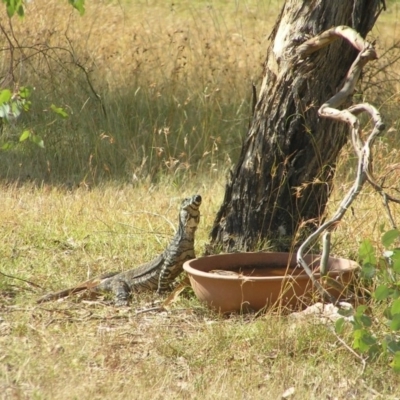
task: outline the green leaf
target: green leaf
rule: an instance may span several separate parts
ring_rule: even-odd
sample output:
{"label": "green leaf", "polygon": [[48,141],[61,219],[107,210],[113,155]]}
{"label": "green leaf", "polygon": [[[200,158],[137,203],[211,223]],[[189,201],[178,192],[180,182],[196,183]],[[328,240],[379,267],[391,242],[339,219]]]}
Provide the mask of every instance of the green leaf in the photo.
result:
{"label": "green leaf", "polygon": [[369,308],[365,305],[362,305],[358,306],[354,315],[352,323],[355,330],[359,330],[361,331],[363,327],[368,327],[372,325],[372,322],[370,317],[364,314],[364,312]]}
{"label": "green leaf", "polygon": [[400,250],[398,249],[394,249],[392,254],[390,258],[392,262],[392,267],[394,272],[399,273],[400,273]]}
{"label": "green leaf", "polygon": [[335,323],[335,332],[339,334],[343,332],[344,325],[345,323],[345,319],[342,317],[343,318],[339,318]]}
{"label": "green leaf", "polygon": [[1,145],[0,149],[6,151],[12,148],[13,147],[13,143],[9,141],[10,142],[7,142]]}
{"label": "green leaf", "polygon": [[372,346],[372,345],[376,344],[377,341],[375,337],[371,336],[373,335],[367,331],[364,331],[363,336],[362,334],[362,339],[364,343],[368,346]]}
{"label": "green leaf", "polygon": [[365,327],[370,327],[372,325],[372,321],[370,317],[366,315],[362,315],[358,318],[360,318],[360,320]]}
{"label": "green leaf", "polygon": [[375,250],[370,241],[367,239],[362,242],[359,249],[359,255],[363,263],[367,263],[376,264]]}
{"label": "green leaf", "polygon": [[359,349],[361,353],[362,352],[368,351],[371,346],[376,344],[376,339],[367,331],[363,329],[359,329],[354,331],[353,336],[354,337],[353,346],[354,349]]}
{"label": "green leaf", "polygon": [[22,87],[21,87],[19,91],[19,95],[22,99],[26,99],[30,97],[32,91],[30,87],[24,87],[26,86]]}
{"label": "green leaf", "polygon": [[386,307],[384,311],[383,310],[383,315],[389,320],[391,320],[393,317],[391,312],[391,308],[390,307]]}
{"label": "green leaf", "polygon": [[400,260],[394,260],[393,265],[393,270],[396,274],[400,274]]}
{"label": "green leaf", "polygon": [[31,135],[30,131],[28,130],[27,130],[23,131],[23,132],[19,138],[20,143],[21,142],[27,140]]}
{"label": "green leaf", "polygon": [[44,142],[40,137],[36,135],[32,135],[31,138],[32,142],[36,144],[38,146],[42,148],[45,148],[44,143]]}
{"label": "green leaf", "polygon": [[369,327],[372,325],[372,321],[370,317],[366,315],[361,315],[359,316],[355,315],[353,319],[352,323],[355,329],[361,329],[365,327]]}
{"label": "green leaf", "polygon": [[353,317],[353,318],[354,319],[350,320],[350,322],[353,326],[354,331],[361,330],[363,327],[362,323],[360,322],[358,317]]}
{"label": "green leaf", "polygon": [[339,309],[338,310],[338,314],[342,316],[347,317],[353,316],[354,312],[355,311],[351,308],[341,308]]}
{"label": "green leaf", "polygon": [[20,17],[24,17],[24,9],[22,4],[18,4],[20,5],[17,8],[17,13]]}
{"label": "green leaf", "polygon": [[394,287],[396,288],[392,289],[391,296],[394,300],[398,299],[400,296],[400,292],[398,287]]}
{"label": "green leaf", "polygon": [[400,372],[400,351],[399,351],[397,352],[396,352],[390,365],[393,369],[396,372]]}
{"label": "green leaf", "polygon": [[353,339],[353,348],[355,349],[359,349],[360,347],[361,340],[362,336],[362,330],[360,329],[358,329],[353,332],[354,341]]}
{"label": "green leaf", "polygon": [[50,107],[52,111],[53,111],[57,114],[61,116],[61,117],[65,119],[68,118],[68,114],[65,112],[63,108],[59,107],[56,107],[53,103]]}
{"label": "green leaf", "polygon": [[387,248],[391,246],[395,241],[395,240],[399,238],[400,234],[400,231],[396,230],[398,229],[394,229],[388,231],[383,234],[381,239],[383,246]]}
{"label": "green leaf", "polygon": [[400,329],[400,314],[394,314],[392,320],[390,324],[390,329],[394,331],[399,331]]}
{"label": "green leaf", "polygon": [[396,299],[393,303],[391,307],[391,311],[392,315],[399,314],[400,314],[400,299]]}
{"label": "green leaf", "polygon": [[387,299],[390,295],[390,291],[387,285],[381,284],[383,285],[378,286],[373,295],[374,295],[375,299],[379,301],[382,301]]}
{"label": "green leaf", "polygon": [[384,257],[379,257],[377,261],[377,265],[375,267],[379,270],[387,270],[387,269],[390,265],[391,261]]}
{"label": "green leaf", "polygon": [[14,16],[15,12],[21,17],[25,16],[24,15],[23,0],[3,0],[3,3],[6,3],[6,7],[8,16],[11,18]]}
{"label": "green leaf", "polygon": [[361,316],[368,308],[368,306],[366,305],[359,305],[356,310],[356,314],[357,316]]}
{"label": "green leaf", "polygon": [[3,118],[8,119],[9,114],[10,110],[11,109],[9,104],[5,103],[1,105],[0,106],[0,118]]}
{"label": "green leaf", "polygon": [[15,8],[13,3],[12,5],[10,1],[8,1],[7,4],[7,13],[10,19],[11,18],[12,18],[15,12]]}
{"label": "green leaf", "polygon": [[12,94],[10,90],[9,89],[5,89],[0,91],[0,105],[1,105],[10,101],[12,96]]}
{"label": "green leaf", "polygon": [[10,116],[14,118],[16,118],[21,114],[21,110],[19,105],[18,102],[12,102],[11,107],[12,112]]}
{"label": "green leaf", "polygon": [[400,351],[400,345],[399,341],[394,339],[390,336],[388,336],[384,338],[382,342],[382,346],[384,349],[386,351],[392,354],[394,354],[399,351]]}
{"label": "green leaf", "polygon": [[371,346],[368,350],[368,355],[370,360],[376,360],[382,352],[382,347],[376,343],[372,345]]}
{"label": "green leaf", "polygon": [[83,0],[69,0],[69,2],[74,8],[78,10],[81,16],[85,13],[85,9],[84,5],[85,1]]}
{"label": "green leaf", "polygon": [[361,269],[360,274],[363,279],[371,279],[375,276],[376,272],[376,269],[375,264],[367,263],[366,263],[362,265]]}
{"label": "green leaf", "polygon": [[23,107],[24,111],[29,111],[31,104],[31,102],[29,101],[25,101],[24,99],[23,103]]}

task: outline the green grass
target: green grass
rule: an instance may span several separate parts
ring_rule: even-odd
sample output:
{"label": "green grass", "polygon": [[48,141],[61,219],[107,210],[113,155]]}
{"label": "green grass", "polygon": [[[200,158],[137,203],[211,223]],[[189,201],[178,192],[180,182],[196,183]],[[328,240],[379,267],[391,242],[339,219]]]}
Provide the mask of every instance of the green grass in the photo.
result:
{"label": "green grass", "polygon": [[[87,2],[87,14],[80,19],[65,2],[36,0],[29,3],[26,21],[13,20],[15,35],[25,54],[15,52],[16,61],[28,56],[15,71],[18,84],[34,86],[31,111],[15,124],[4,128],[1,139],[17,141],[20,132],[27,127],[45,140],[45,150],[27,142],[0,154],[1,210],[0,273],[0,321],[0,391],[2,398],[69,399],[77,398],[210,399],[279,399],[285,390],[294,386],[296,399],[395,399],[400,391],[400,378],[391,371],[385,358],[368,364],[364,372],[361,363],[325,326],[293,321],[288,317],[270,312],[257,318],[251,315],[219,317],[200,303],[187,291],[165,313],[135,313],[163,299],[152,295],[135,298],[131,308],[124,310],[76,298],[36,306],[35,300],[46,292],[63,288],[107,271],[128,269],[153,258],[165,248],[176,226],[178,205],[184,196],[199,193],[203,196],[202,218],[196,241],[197,254],[202,255],[217,211],[224,194],[225,172],[235,161],[250,119],[251,82],[259,83],[271,28],[282,1],[181,2],[173,7],[167,2]],[[396,57],[396,48],[364,76],[364,96],[379,105],[391,132],[376,145],[375,168],[379,177],[387,176],[386,183],[396,193],[398,182],[397,156],[399,120],[398,107],[399,98],[398,61],[385,70],[386,76],[374,73]],[[379,250],[382,223],[388,228],[381,199],[366,189],[334,233],[333,254],[356,258],[360,241],[369,236]],[[353,178],[354,162],[349,148],[343,152],[328,212],[335,210]],[[389,11],[384,14],[373,33],[382,51],[398,35],[398,3],[388,2]],[[69,118],[63,121],[49,109],[52,103],[67,110]],[[5,54],[0,66],[3,75],[9,64]],[[91,88],[80,64],[85,69],[98,98]],[[393,209],[394,219],[399,220],[398,208]],[[349,331],[343,337],[351,344]]]}

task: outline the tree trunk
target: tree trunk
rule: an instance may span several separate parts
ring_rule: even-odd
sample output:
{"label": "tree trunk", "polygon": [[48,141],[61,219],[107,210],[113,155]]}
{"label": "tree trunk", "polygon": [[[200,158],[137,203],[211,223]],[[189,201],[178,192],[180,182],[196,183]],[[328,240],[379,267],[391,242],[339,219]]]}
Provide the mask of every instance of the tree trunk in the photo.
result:
{"label": "tree trunk", "polygon": [[217,214],[211,234],[211,244],[228,252],[253,250],[268,241],[276,249],[281,251],[288,250],[298,239],[299,228],[315,229],[322,217],[331,191],[336,161],[341,149],[347,140],[348,129],[342,125],[328,119],[318,118],[317,109],[339,89],[357,53],[351,46],[340,40],[317,52],[302,62],[296,53],[297,47],[308,38],[316,35],[334,26],[345,25],[353,27],[364,37],[372,28],[379,13],[380,0],[349,0],[343,1],[321,0],[306,1],[300,0],[287,0],[270,37],[271,41],[264,66],[264,76],[251,125],[244,141],[240,157],[229,177],[222,206]]}

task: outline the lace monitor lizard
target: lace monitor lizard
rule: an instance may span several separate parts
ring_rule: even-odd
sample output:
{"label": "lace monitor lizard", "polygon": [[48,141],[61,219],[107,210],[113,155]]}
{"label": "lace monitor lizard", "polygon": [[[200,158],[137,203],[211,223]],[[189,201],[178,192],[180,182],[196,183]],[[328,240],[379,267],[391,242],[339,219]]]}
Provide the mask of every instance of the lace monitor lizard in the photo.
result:
{"label": "lace monitor lizard", "polygon": [[181,204],[179,214],[179,225],[176,233],[169,245],[164,252],[153,260],[136,268],[121,272],[117,272],[106,274],[97,278],[93,278],[74,287],[56,292],[50,293],[38,299],[36,303],[42,303],[48,301],[59,299],[84,290],[88,290],[96,292],[110,292],[114,294],[115,298],[115,304],[119,306],[127,305],[131,293],[149,290],[153,290],[161,293],[171,289],[171,285],[179,274],[183,271],[183,263],[187,260],[195,258],[194,245],[194,240],[195,232],[199,223],[200,215],[199,209],[202,199],[200,195],[195,195],[191,197],[184,199]]}

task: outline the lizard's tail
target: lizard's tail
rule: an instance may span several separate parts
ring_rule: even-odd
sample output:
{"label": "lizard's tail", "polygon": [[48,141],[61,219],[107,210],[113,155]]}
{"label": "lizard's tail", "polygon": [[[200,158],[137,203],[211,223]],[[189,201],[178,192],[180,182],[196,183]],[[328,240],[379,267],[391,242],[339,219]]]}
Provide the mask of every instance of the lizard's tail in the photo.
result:
{"label": "lizard's tail", "polygon": [[89,280],[78,285],[74,287],[62,290],[55,292],[49,293],[39,298],[37,301],[38,304],[63,298],[73,294],[75,294],[85,290],[89,290],[94,288],[100,284],[102,278],[96,278]]}

